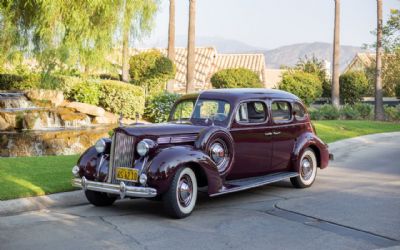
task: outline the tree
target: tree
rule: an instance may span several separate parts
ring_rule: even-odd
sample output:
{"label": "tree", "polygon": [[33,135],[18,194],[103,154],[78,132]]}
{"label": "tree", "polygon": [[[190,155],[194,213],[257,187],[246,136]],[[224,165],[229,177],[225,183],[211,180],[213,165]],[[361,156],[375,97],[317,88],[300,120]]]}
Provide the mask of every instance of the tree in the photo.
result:
{"label": "tree", "polygon": [[369,82],[366,75],[365,71],[351,71],[345,73],[340,76],[340,90],[341,96],[340,94],[341,99],[344,104],[355,104],[361,101],[363,97],[367,95],[369,88]]}
{"label": "tree", "polygon": [[123,2],[121,6],[123,6],[121,11],[123,15],[122,22],[122,80],[128,83],[129,79],[129,41],[134,38],[138,39],[142,36],[148,33],[153,25],[153,19],[154,15],[158,8],[158,2],[155,0],[122,0]]}
{"label": "tree", "polygon": [[314,74],[296,70],[289,70],[283,74],[282,79],[278,86],[279,89],[287,91],[296,95],[304,101],[308,105],[314,101],[321,96],[322,92],[322,83],[319,78],[319,77]]}
{"label": "tree", "polygon": [[339,94],[339,83],[340,67],[339,63],[340,59],[340,0],[335,0],[335,10],[334,31],[334,38],[333,59],[333,63],[332,84],[332,93],[331,97],[332,99],[332,103],[335,107],[339,107],[340,103]]}
{"label": "tree", "polygon": [[194,91],[194,87],[195,65],[195,26],[196,4],[196,0],[189,0],[189,16],[188,35],[187,56],[187,70],[186,83],[187,81],[186,89],[186,93],[189,93]]}
{"label": "tree", "polygon": [[322,83],[323,91],[322,96],[325,97],[329,97],[331,94],[331,82],[328,78],[328,77],[325,66],[324,67],[324,62],[314,56],[311,58],[305,57],[304,59],[300,59],[297,63],[295,67],[296,70],[298,70],[316,75],[320,80]]}
{"label": "tree", "polygon": [[[175,62],[175,0],[170,0],[169,13],[169,21],[168,40],[168,58],[173,62]],[[168,84],[167,85],[167,91],[172,92],[173,90],[173,86]]]}
{"label": "tree", "polygon": [[384,120],[383,96],[382,83],[382,54],[383,50],[382,45],[382,0],[377,0],[377,35],[376,58],[376,65],[375,92],[375,120]]}

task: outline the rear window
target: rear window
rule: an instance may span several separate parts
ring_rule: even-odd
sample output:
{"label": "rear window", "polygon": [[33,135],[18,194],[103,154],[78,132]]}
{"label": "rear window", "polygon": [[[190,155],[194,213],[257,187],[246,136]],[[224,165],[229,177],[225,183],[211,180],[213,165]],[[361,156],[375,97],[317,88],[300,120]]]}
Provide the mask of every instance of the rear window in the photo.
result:
{"label": "rear window", "polygon": [[307,115],[305,110],[302,105],[301,105],[298,103],[294,103],[293,108],[293,112],[296,119],[297,120],[302,120],[306,119]]}
{"label": "rear window", "polygon": [[291,110],[290,103],[285,101],[274,101],[271,106],[272,116],[273,120],[276,122],[286,122],[291,120]]}

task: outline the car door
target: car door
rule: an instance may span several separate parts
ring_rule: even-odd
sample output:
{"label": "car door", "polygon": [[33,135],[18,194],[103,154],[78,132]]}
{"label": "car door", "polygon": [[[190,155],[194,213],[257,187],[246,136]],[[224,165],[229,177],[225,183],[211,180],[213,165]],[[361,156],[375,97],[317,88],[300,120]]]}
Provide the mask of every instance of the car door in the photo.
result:
{"label": "car door", "polygon": [[272,137],[268,135],[272,134],[271,128],[268,125],[269,120],[268,115],[268,108],[267,103],[263,100],[249,100],[241,103],[236,110],[235,116],[230,129],[232,135],[235,143],[235,160],[231,170],[226,179],[234,179],[254,176],[266,173],[271,163],[272,147]]}
{"label": "car door", "polygon": [[296,127],[293,123],[292,105],[290,100],[272,100],[270,105],[271,115],[273,125],[272,126],[273,130],[272,132],[273,144],[272,148],[273,148],[271,168],[272,171],[283,171],[288,169],[292,154],[295,143],[296,135]]}

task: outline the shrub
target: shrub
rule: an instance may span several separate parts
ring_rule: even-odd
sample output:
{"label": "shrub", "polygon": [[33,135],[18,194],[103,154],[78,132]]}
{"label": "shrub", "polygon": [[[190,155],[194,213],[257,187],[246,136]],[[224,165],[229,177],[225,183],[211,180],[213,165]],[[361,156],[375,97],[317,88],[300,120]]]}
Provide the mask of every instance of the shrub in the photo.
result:
{"label": "shrub", "polygon": [[353,107],[359,114],[361,119],[370,119],[372,115],[373,107],[373,105],[360,103],[356,103]]}
{"label": "shrub", "polygon": [[211,78],[211,83],[214,88],[262,88],[263,86],[258,75],[254,72],[248,69],[244,68],[237,68],[233,69],[226,69],[216,72]]}
{"label": "shrub", "polygon": [[77,84],[72,87],[70,94],[70,98],[74,100],[75,101],[86,103],[94,105],[98,105],[99,103],[100,91],[100,86],[97,82],[89,81],[84,81],[82,82]]}
{"label": "shrub", "polygon": [[348,105],[343,105],[345,106],[341,107],[340,112],[341,119],[355,120],[360,118],[360,116],[361,116],[359,112],[354,106]]}
{"label": "shrub", "polygon": [[386,120],[391,121],[399,121],[400,119],[400,105],[399,105],[396,107],[386,106],[385,104],[384,108],[385,116]]}
{"label": "shrub", "polygon": [[348,104],[354,104],[362,100],[363,96],[367,95],[369,87],[368,80],[366,75],[364,71],[353,71],[344,74],[340,76],[340,96],[343,103]]}
{"label": "shrub", "polygon": [[152,51],[143,52],[134,56],[130,57],[130,67],[129,71],[132,83],[136,85],[144,87],[146,91],[146,94],[157,93],[164,89],[167,81],[174,78],[176,72],[174,63],[168,58],[162,55],[159,51],[151,50]]}
{"label": "shrub", "polygon": [[340,111],[335,107],[331,105],[327,104],[323,105],[318,108],[313,108],[309,110],[311,119],[316,120],[334,120],[339,119],[340,115]]}
{"label": "shrub", "polygon": [[9,74],[0,74],[0,89],[5,90],[10,90],[14,88],[14,86],[20,84],[24,79],[23,77],[19,75]]}
{"label": "shrub", "polygon": [[322,82],[317,76],[313,74],[300,71],[289,71],[283,74],[282,80],[279,84],[279,89],[287,91],[292,93],[296,95],[304,101],[308,105],[314,101],[321,96],[322,92]]}
{"label": "shrub", "polygon": [[400,99],[400,83],[398,83],[395,88],[395,93],[396,97]]}
{"label": "shrub", "polygon": [[151,122],[158,123],[167,121],[172,107],[173,105],[180,96],[180,95],[172,93],[164,92],[150,98],[146,101],[146,105],[144,113],[144,118]]}
{"label": "shrub", "polygon": [[136,86],[129,84],[117,81],[108,80],[104,80],[100,82],[100,95],[99,104],[108,111],[118,114],[121,114],[125,117],[130,118],[135,118],[135,113],[143,114],[145,104],[144,91],[142,87]]}

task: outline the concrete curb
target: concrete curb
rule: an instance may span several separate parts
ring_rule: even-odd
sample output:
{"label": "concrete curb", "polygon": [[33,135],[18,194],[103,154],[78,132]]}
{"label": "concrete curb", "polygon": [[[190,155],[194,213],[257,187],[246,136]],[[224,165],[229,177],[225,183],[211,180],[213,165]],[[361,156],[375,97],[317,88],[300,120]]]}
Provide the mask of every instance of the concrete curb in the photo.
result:
{"label": "concrete curb", "polygon": [[37,210],[54,207],[62,207],[86,204],[89,202],[86,199],[82,190],[66,192],[42,196],[32,197],[23,198],[3,201],[0,201],[0,216],[7,216],[15,214]]}
{"label": "concrete curb", "polygon": [[[76,191],[59,193],[43,196],[23,198],[4,201],[0,201],[0,216],[6,216],[26,212],[43,209],[54,207],[64,207],[85,204],[89,204],[82,190]],[[400,132],[394,132],[390,133],[383,133],[367,135],[338,141],[329,144],[329,149],[332,153],[338,148],[343,147],[347,147],[353,145],[359,144],[361,142],[365,144],[373,143],[372,139],[378,138],[383,140],[388,137],[399,136],[400,138]]]}

